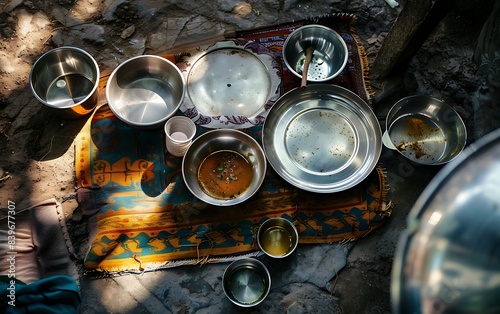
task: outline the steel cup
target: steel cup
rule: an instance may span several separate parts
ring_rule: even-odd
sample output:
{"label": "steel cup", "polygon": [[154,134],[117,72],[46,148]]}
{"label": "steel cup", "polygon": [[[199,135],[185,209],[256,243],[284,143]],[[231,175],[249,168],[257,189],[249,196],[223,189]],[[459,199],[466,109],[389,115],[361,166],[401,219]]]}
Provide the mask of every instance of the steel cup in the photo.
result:
{"label": "steel cup", "polygon": [[273,258],[283,258],[289,256],[296,248],[298,244],[298,231],[291,221],[284,218],[271,218],[260,225],[257,236],[258,245],[264,253]]}
{"label": "steel cup", "polygon": [[295,75],[302,78],[306,56],[306,51],[310,46],[314,49],[307,76],[307,80],[313,82],[324,82],[332,79],[339,75],[344,69],[347,63],[348,57],[348,51],[346,43],[338,33],[326,26],[313,24],[300,27],[291,33],[287,38],[284,43],[282,51],[284,61],[288,69]]}
{"label": "steel cup", "polygon": [[223,275],[223,290],[228,299],[235,304],[242,307],[252,307],[262,302],[267,296],[271,287],[271,277],[269,271],[263,263],[253,258],[245,258],[233,262],[227,267]]}

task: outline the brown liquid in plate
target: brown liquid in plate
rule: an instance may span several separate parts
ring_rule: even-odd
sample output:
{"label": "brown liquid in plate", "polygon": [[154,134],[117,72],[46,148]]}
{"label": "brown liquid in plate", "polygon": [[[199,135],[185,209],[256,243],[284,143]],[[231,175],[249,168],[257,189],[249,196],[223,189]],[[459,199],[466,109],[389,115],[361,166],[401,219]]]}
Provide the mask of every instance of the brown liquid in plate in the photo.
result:
{"label": "brown liquid in plate", "polygon": [[198,172],[198,181],[202,189],[210,196],[219,199],[232,199],[237,197],[248,189],[253,179],[253,172],[252,165],[242,156],[238,153],[233,151],[226,150],[216,152],[205,158],[200,165]]}

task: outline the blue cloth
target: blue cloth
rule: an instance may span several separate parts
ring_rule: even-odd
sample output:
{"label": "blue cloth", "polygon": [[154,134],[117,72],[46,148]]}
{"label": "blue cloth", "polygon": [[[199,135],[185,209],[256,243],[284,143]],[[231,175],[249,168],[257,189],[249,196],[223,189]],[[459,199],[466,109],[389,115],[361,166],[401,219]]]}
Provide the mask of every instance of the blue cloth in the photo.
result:
{"label": "blue cloth", "polygon": [[72,277],[63,275],[57,275],[36,281],[30,284],[26,284],[22,282],[6,276],[1,276],[0,281],[0,297],[1,303],[0,310],[4,313],[10,314],[27,313],[49,313],[53,314],[60,313],[77,313],[81,302],[79,289],[77,283]]}

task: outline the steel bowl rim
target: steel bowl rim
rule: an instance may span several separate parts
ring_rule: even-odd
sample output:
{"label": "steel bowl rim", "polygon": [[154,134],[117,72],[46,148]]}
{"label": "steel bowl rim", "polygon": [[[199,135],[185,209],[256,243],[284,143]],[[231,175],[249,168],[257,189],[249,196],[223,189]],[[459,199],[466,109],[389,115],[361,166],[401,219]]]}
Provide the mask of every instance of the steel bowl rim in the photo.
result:
{"label": "steel bowl rim", "polygon": [[[47,51],[40,56],[33,64],[31,68],[29,76],[30,88],[33,94],[38,101],[47,106],[51,108],[58,109],[70,109],[80,105],[84,103],[90,99],[96,93],[99,86],[100,76],[100,71],[98,63],[92,55],[86,51],[80,48],[71,46],[61,46]],[[33,84],[33,80],[34,72],[37,66],[42,60],[45,57],[57,51],[64,51],[62,50],[72,51],[76,51],[84,55],[89,58],[93,65],[95,69],[96,73],[96,82],[93,83],[93,87],[91,92],[87,96],[77,103],[69,106],[55,106],[42,99],[35,90]]]}
{"label": "steel bowl rim", "polygon": [[[116,67],[110,75],[107,81],[105,94],[108,105],[111,110],[119,119],[128,124],[132,125],[136,127],[149,127],[156,126],[164,122],[174,115],[183,103],[185,96],[187,87],[186,85],[186,81],[179,68],[171,61],[163,57],[155,55],[141,55],[133,57],[126,60]],[[177,73],[182,83],[182,89],[181,96],[178,103],[169,115],[165,116],[158,120],[146,123],[134,121],[130,121],[126,119],[111,105],[109,91],[109,84],[114,78],[120,69],[127,64],[138,59],[145,59],[147,58],[156,59],[160,60],[165,63],[170,65]]]}
{"label": "steel bowl rim", "polygon": [[[407,313],[403,309],[407,306],[417,305],[416,299],[417,295],[415,289],[410,293],[405,293],[407,286],[411,282],[405,271],[408,263],[414,263],[414,259],[409,259],[410,253],[422,245],[415,245],[415,239],[422,234],[422,228],[430,225],[422,218],[426,212],[432,212],[433,205],[446,190],[450,190],[450,181],[459,178],[459,174],[468,168],[473,169],[471,165],[477,164],[478,160],[482,155],[495,150],[496,146],[500,145],[500,128],[487,134],[469,146],[452,161],[444,165],[442,169],[435,175],[417,199],[410,211],[406,219],[408,227],[400,234],[394,254],[394,260],[391,272],[390,292],[391,296],[391,307],[394,314]],[[453,195],[457,195],[459,191],[457,188]],[[426,234],[428,241],[429,235],[428,230]]]}
{"label": "steel bowl rim", "polygon": [[[394,104],[389,110],[386,117],[385,121],[386,125],[386,129],[388,128],[390,123],[392,122],[394,114],[400,109],[400,104],[406,101],[419,98],[431,100],[441,104],[454,111],[457,116],[459,116],[455,109],[454,109],[448,104],[444,101],[435,97],[428,95],[424,95],[418,94],[416,95],[412,95],[404,97],[395,102]],[[464,127],[465,132],[466,130],[465,125],[462,119],[460,117],[460,120]]]}

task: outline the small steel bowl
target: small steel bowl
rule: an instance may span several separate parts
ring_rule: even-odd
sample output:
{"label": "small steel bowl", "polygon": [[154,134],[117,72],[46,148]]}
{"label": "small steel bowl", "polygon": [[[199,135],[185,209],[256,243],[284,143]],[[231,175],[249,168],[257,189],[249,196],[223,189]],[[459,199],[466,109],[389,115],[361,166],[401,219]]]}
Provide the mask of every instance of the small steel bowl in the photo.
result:
{"label": "small steel bowl", "polygon": [[[182,173],[184,181],[189,190],[199,199],[209,204],[221,206],[228,206],[238,204],[246,200],[255,194],[261,186],[265,176],[267,165],[265,156],[263,150],[256,140],[241,131],[232,129],[218,129],[207,132],[196,138],[186,152],[182,162]],[[219,151],[234,151],[247,160],[253,168],[253,179],[249,187],[235,198],[229,199],[218,199],[207,194],[200,185],[198,178],[200,165],[208,156]]]}
{"label": "small steel bowl", "polygon": [[182,103],[186,92],[185,80],[179,69],[170,61],[162,57],[151,55],[142,55],[127,60],[118,66],[109,77],[106,87],[106,99],[111,110],[119,119],[133,127],[145,129],[161,128],[168,118],[174,115]]}
{"label": "small steel bowl", "polygon": [[55,114],[64,119],[75,119],[86,115],[93,111],[98,101],[98,88],[100,76],[100,71],[97,63],[91,55],[82,49],[74,47],[61,47],[49,51],[45,53],[34,63],[30,72],[30,87],[32,92],[39,102],[53,110]]}
{"label": "small steel bowl", "polygon": [[297,248],[299,236],[296,228],[292,222],[284,218],[271,218],[262,223],[258,230],[257,239],[258,244],[262,251],[269,256],[275,258],[283,258],[289,256]]}
{"label": "small steel bowl", "polygon": [[344,69],[347,63],[348,57],[348,51],[346,43],[338,33],[331,29],[325,26],[312,24],[300,27],[291,33],[285,41],[282,49],[283,59],[288,69],[295,75],[301,78],[305,60],[307,47],[314,47],[313,57],[310,63],[307,76],[307,80],[311,82],[324,82],[332,79],[339,75]]}
{"label": "small steel bowl", "polygon": [[396,150],[404,156],[414,162],[427,165],[438,165],[446,163],[457,157],[465,147],[467,139],[467,133],[465,125],[458,113],[450,106],[442,101],[426,95],[414,95],[399,100],[389,111],[386,118],[386,130],[383,136],[383,142],[386,147]]}
{"label": "small steel bowl", "polygon": [[262,302],[268,296],[271,286],[271,277],[269,271],[263,263],[253,258],[245,258],[233,262],[227,267],[223,275],[223,290],[228,299],[235,304],[242,307],[252,307]]}

